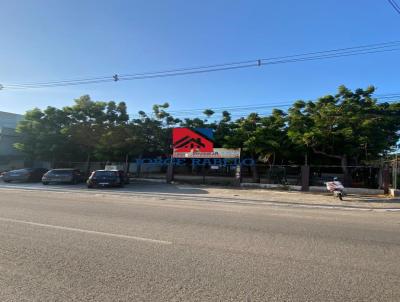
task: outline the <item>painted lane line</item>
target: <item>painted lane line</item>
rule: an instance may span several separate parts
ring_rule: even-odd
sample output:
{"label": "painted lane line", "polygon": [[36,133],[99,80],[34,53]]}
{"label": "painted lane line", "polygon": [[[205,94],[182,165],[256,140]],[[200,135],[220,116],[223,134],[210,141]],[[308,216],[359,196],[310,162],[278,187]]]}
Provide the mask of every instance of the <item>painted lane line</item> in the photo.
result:
{"label": "painted lane line", "polygon": [[160,244],[169,245],[173,242],[168,241],[153,239],[142,237],[132,236],[120,234],[110,233],[83,229],[67,227],[40,223],[33,222],[0,217],[0,221],[15,223],[30,225],[34,226],[43,227],[61,230],[68,231],[77,232],[96,235],[107,236],[117,238],[134,240],[147,242]]}

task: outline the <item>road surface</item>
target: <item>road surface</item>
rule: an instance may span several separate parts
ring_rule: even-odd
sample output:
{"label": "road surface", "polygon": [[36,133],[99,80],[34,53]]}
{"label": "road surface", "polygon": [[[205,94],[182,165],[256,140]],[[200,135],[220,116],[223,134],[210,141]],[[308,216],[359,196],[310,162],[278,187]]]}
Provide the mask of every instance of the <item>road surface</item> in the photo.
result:
{"label": "road surface", "polygon": [[0,301],[305,301],[400,301],[400,212],[326,209],[254,204],[239,204],[191,198],[152,194],[142,195],[126,194],[121,197],[102,190],[86,192],[54,192],[39,190],[0,189]]}

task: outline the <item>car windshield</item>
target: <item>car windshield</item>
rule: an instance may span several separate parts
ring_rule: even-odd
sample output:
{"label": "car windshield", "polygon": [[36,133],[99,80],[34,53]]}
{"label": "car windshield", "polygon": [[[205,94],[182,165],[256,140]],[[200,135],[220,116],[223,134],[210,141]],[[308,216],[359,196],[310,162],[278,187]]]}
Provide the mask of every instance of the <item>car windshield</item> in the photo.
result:
{"label": "car windshield", "polygon": [[72,170],[53,170],[48,173],[51,175],[55,175],[53,174],[62,175],[68,175],[72,173]]}
{"label": "car windshield", "polygon": [[116,176],[116,172],[114,171],[96,171],[94,174],[94,176],[99,177],[114,177]]}

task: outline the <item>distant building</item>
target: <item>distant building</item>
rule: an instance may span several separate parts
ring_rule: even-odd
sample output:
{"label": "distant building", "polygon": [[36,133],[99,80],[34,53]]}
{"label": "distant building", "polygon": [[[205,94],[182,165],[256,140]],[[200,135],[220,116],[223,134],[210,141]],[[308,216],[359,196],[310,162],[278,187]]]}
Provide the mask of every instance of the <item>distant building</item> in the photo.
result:
{"label": "distant building", "polygon": [[8,128],[15,129],[19,121],[20,121],[23,119],[23,115],[11,113],[0,111],[0,128]]}
{"label": "distant building", "polygon": [[8,166],[17,167],[23,165],[23,157],[21,153],[16,150],[13,146],[17,141],[18,134],[15,131],[17,125],[19,121],[23,120],[23,115],[5,112],[0,111],[0,168]]}

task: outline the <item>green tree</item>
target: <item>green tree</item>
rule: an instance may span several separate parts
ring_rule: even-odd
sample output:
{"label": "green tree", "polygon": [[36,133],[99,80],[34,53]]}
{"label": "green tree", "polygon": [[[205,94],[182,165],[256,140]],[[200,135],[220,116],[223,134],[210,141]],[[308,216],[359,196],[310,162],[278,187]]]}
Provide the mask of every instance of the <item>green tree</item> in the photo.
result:
{"label": "green tree", "polygon": [[281,162],[291,154],[287,151],[291,148],[288,138],[287,140],[286,114],[282,110],[274,109],[271,115],[261,118],[259,124],[254,132],[252,137],[244,144],[246,145],[250,144],[254,147],[255,154],[257,154],[258,158],[273,165],[275,164],[277,159],[281,159]]}
{"label": "green tree", "polygon": [[122,151],[120,149],[123,144],[118,140],[125,132],[124,128],[130,120],[127,111],[126,104],[122,102],[117,105],[114,101],[109,102],[93,101],[87,94],[74,101],[76,103],[72,106],[63,108],[63,110],[68,116],[70,120],[70,124],[65,131],[66,135],[73,144],[86,158],[88,165],[93,158],[102,159],[113,159],[119,156]]}
{"label": "green tree", "polygon": [[224,147],[222,146],[227,145],[227,140],[232,134],[234,124],[231,119],[231,114],[227,111],[223,111],[222,114],[221,118],[215,124],[214,131],[215,129],[214,134],[215,146],[220,147]]}
{"label": "green tree", "polygon": [[400,128],[400,113],[398,104],[379,104],[372,96],[375,89],[372,85],[364,90],[359,88],[353,92],[344,86],[340,86],[337,94],[323,97],[314,102],[297,101],[289,110],[288,122],[289,126],[288,135],[292,141],[305,151],[309,149],[316,155],[320,155],[324,157],[339,161],[345,174],[348,175],[347,167],[350,163],[357,164],[361,161],[370,158],[377,158],[391,151],[399,138],[398,132]]}
{"label": "green tree", "polygon": [[127,105],[123,102],[117,103],[110,101],[106,106],[106,119],[103,125],[103,128],[97,144],[95,146],[94,153],[96,158],[109,161],[125,161],[131,152],[131,148],[134,147],[131,140],[132,134],[132,128],[129,122],[129,116],[127,112]]}
{"label": "green tree", "polygon": [[17,131],[20,135],[19,138],[19,142],[15,144],[16,149],[26,153],[28,161],[39,160],[50,160],[53,162],[60,160],[70,159],[76,156],[78,153],[74,151],[68,138],[65,133],[65,129],[67,129],[70,123],[67,114],[62,110],[52,107],[47,107],[44,111],[36,108],[27,112],[24,119],[17,125]]}
{"label": "green tree", "polygon": [[26,112],[25,119],[18,124],[19,140],[15,147],[26,154],[28,160],[68,161],[97,160],[122,161],[130,157],[167,156],[171,154],[172,128],[178,126],[196,128],[205,127],[214,129],[215,147],[242,148],[243,154],[272,164],[287,162],[303,162],[302,156],[306,155],[314,162],[325,163],[341,163],[345,175],[349,164],[357,164],[383,157],[393,149],[399,139],[400,121],[400,103],[379,103],[373,97],[374,87],[352,91],[341,85],[336,95],[328,95],[313,101],[296,101],[287,113],[275,109],[269,116],[261,116],[255,112],[234,121],[227,110],[220,115],[210,109],[204,110],[202,115],[192,118],[178,119],[168,112],[169,107],[168,103],[154,105],[152,114],[148,115],[140,110],[138,118],[129,120],[126,103],[92,101],[88,94],[76,99],[73,105],[59,109],[52,107],[41,110],[36,108]]}

